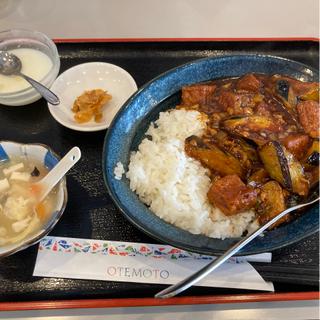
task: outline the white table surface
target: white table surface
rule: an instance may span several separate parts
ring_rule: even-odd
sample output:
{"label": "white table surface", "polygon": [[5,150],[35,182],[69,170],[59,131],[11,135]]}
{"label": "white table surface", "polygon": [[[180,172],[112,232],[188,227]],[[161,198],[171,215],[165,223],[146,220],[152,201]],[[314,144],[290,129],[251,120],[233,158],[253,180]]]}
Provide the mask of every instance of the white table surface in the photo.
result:
{"label": "white table surface", "polygon": [[[269,0],[265,1],[249,0],[108,0],[0,0],[0,31],[12,28],[24,28],[42,31],[52,38],[73,39],[88,38],[121,39],[154,38],[300,38],[319,38],[319,0]],[[319,319],[319,301],[292,301],[281,302],[178,306],[164,307],[56,310],[1,312],[0,319],[54,319],[59,320],[84,319],[101,320],[108,314],[108,319],[182,319],[281,319]]]}
{"label": "white table surface", "polygon": [[109,0],[0,0],[0,30],[11,28],[21,28],[34,29],[44,32],[52,38],[191,38],[266,38],[296,37],[319,38],[319,0],[268,0],[264,1],[248,0]]}

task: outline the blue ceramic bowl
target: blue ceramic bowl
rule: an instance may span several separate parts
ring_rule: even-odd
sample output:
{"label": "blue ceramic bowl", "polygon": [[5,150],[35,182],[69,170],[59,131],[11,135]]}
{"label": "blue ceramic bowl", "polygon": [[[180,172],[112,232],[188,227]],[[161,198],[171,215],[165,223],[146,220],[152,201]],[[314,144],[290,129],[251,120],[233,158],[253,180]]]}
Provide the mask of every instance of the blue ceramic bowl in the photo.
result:
{"label": "blue ceramic bowl", "polygon": [[[145,85],[128,100],[116,116],[110,126],[105,139],[103,154],[103,171],[106,185],[109,193],[120,210],[133,224],[150,236],[162,242],[187,250],[204,254],[221,254],[239,239],[233,238],[222,240],[199,235],[195,235],[167,223],[150,211],[129,188],[129,181],[123,176],[122,180],[116,180],[114,176],[114,169],[119,160],[127,171],[130,152],[137,149],[151,121],[156,120],[160,111],[166,110],[178,104],[180,97],[180,90],[182,86],[213,79],[232,77],[237,77],[247,73],[281,74],[305,81],[319,81],[319,76],[317,71],[299,63],[282,58],[262,55],[235,55],[202,59],[186,64],[162,74]],[[265,233],[263,237],[259,237],[241,250],[240,255],[252,254],[270,251],[293,243],[317,231],[319,226],[318,206],[316,205],[295,220],[274,230]]]}
{"label": "blue ceramic bowl", "polygon": [[[7,256],[35,244],[52,230],[64,212],[67,203],[67,199],[66,176],[58,183],[57,196],[57,200],[52,209],[51,215],[47,222],[41,226],[38,230],[29,234],[25,238],[18,242],[1,246],[0,247],[0,258]],[[50,170],[60,161],[60,157],[53,152],[48,146],[41,144],[25,144],[8,141],[0,141],[0,164],[7,161],[12,157],[18,157],[36,160],[41,163]]]}

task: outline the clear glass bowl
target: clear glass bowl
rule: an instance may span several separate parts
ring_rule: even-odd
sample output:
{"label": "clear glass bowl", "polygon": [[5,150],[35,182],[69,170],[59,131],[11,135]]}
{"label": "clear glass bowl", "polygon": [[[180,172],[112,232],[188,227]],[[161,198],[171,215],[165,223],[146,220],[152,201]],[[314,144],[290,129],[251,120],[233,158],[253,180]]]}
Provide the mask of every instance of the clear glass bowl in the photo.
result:
{"label": "clear glass bowl", "polygon": [[[41,32],[21,29],[12,29],[10,30],[0,32],[0,50],[4,50],[6,51],[19,48],[29,48],[39,50],[48,56],[52,62],[52,66],[48,73],[39,81],[41,83],[47,87],[50,88],[59,73],[60,65],[60,60],[57,48],[53,41]],[[0,93],[0,104],[11,106],[20,106],[29,104],[38,100],[42,97],[40,95],[32,86],[18,91],[7,93]]]}

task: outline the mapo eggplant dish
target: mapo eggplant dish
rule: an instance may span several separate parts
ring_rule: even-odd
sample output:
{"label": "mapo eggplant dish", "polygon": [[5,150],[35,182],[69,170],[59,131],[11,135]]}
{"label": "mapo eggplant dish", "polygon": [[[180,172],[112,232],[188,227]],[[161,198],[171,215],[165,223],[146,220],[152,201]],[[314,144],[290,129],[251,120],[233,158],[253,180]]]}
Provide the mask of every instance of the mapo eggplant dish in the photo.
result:
{"label": "mapo eggplant dish", "polygon": [[[303,201],[318,184],[319,178],[319,82],[303,82],[286,76],[278,75],[271,76],[256,74],[247,74],[242,77],[218,80],[186,86],[182,88],[181,102],[177,109],[195,110],[203,114],[207,122],[207,128],[204,134],[200,136],[192,135],[185,140],[185,151],[187,155],[197,160],[210,171],[211,186],[207,194],[209,202],[220,209],[226,216],[233,216],[250,209],[254,210],[261,225],[288,207]],[[273,226],[277,226],[291,218],[287,216]]]}

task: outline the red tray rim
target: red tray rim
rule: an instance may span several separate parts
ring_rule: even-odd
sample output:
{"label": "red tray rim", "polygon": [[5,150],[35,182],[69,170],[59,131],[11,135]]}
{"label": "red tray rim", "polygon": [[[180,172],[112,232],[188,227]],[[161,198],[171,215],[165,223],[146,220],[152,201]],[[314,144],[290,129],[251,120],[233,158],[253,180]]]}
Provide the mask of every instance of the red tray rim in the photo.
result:
{"label": "red tray rim", "polygon": [[205,296],[176,297],[167,299],[141,298],[95,299],[63,300],[35,301],[21,302],[0,302],[0,311],[42,310],[58,309],[93,308],[138,307],[145,307],[181,305],[219,304],[240,303],[267,302],[291,301],[306,300],[319,300],[319,292],[315,291],[310,292],[300,292],[278,293],[265,293],[245,294],[227,295]]}
{"label": "red tray rim", "polygon": [[[92,299],[64,300],[33,301],[19,302],[0,302],[0,311],[42,310],[59,309],[90,308],[134,307],[155,306],[185,305],[200,304],[217,304],[240,303],[265,302],[286,301],[311,300],[318,300],[320,296],[319,291],[312,291],[308,292],[269,293],[240,294],[207,296],[176,297],[168,299],[142,298]],[[194,42],[247,41],[306,41],[319,42],[320,38],[308,37],[275,37],[273,38],[53,38],[54,43],[84,43],[88,42],[103,43],[152,42]]]}
{"label": "red tray rim", "polygon": [[265,41],[306,41],[319,42],[320,38],[314,37],[269,37],[261,38],[257,37],[239,38],[184,38],[52,38],[55,43],[77,43],[93,42],[97,43],[102,42],[110,43],[125,42],[221,42],[228,41],[232,42],[241,41],[250,41],[254,42]]}

